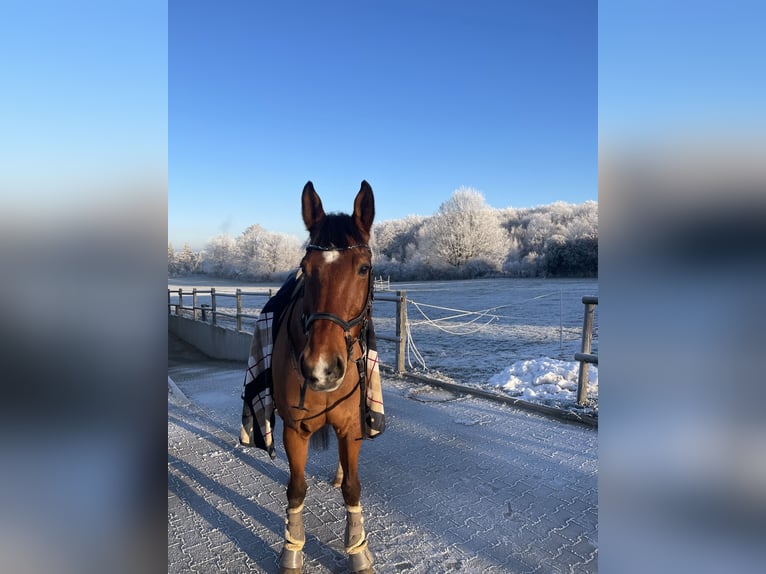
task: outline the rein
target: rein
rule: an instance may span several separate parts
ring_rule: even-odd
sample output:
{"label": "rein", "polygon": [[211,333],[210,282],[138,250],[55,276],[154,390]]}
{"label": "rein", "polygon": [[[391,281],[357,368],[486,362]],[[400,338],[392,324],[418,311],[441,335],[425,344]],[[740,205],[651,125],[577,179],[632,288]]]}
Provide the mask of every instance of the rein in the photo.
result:
{"label": "rein", "polygon": [[[353,348],[355,341],[359,344],[362,354],[356,361],[359,376],[359,380],[350,392],[320,412],[297,420],[299,422],[316,418],[328,412],[353,395],[357,388],[361,388],[361,396],[360,401],[364,401],[366,393],[366,367],[368,355],[367,342],[368,325],[374,296],[374,286],[372,268],[368,272],[368,290],[366,302],[360,313],[348,321],[332,313],[324,312],[317,312],[302,316],[304,335],[308,336],[311,325],[318,320],[326,320],[334,323],[343,328],[347,347],[347,361],[350,361],[353,354]],[[337,252],[346,251],[357,248],[363,248],[371,251],[368,244],[357,244],[345,247],[329,247],[310,244],[306,248],[307,253],[314,250],[326,252]],[[299,405],[291,407],[298,410],[308,411],[304,404],[307,385],[304,377],[300,390]],[[290,337],[291,355],[295,362],[294,367],[300,373],[295,360],[295,346]],[[361,328],[356,338],[351,335],[351,329],[361,324]]]}

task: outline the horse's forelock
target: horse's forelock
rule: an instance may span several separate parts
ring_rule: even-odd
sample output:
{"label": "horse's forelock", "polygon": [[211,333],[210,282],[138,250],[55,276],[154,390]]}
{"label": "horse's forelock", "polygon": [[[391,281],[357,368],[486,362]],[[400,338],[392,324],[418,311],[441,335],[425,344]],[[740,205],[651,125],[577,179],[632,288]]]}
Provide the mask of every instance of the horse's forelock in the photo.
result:
{"label": "horse's forelock", "polygon": [[358,244],[366,243],[369,239],[364,237],[354,221],[353,217],[345,214],[328,214],[312,235],[310,240],[312,244],[328,247],[343,248]]}

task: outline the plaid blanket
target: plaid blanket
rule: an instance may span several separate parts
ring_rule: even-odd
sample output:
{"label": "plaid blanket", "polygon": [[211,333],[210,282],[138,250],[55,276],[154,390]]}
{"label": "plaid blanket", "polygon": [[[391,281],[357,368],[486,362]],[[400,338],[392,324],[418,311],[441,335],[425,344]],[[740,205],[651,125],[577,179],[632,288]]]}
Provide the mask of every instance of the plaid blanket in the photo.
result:
{"label": "plaid blanket", "polygon": [[[274,341],[285,312],[302,290],[303,282],[299,271],[290,276],[277,293],[264,306],[256,323],[252,339],[242,394],[243,408],[239,442],[243,446],[259,448],[266,451],[272,459],[276,456],[274,447],[273,434],[275,419],[275,407],[272,394],[271,359]],[[360,405],[363,431],[363,438],[373,439],[385,430],[385,419],[377,350],[374,329],[370,318],[367,334],[367,373],[364,399]]]}

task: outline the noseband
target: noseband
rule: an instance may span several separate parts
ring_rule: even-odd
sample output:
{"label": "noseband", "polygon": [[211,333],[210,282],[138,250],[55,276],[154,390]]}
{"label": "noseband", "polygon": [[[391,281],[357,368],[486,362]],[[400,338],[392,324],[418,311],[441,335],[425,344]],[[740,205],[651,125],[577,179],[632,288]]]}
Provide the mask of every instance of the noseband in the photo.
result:
{"label": "noseband", "polygon": [[[367,332],[370,313],[374,296],[374,283],[372,279],[372,266],[368,273],[368,290],[365,305],[358,315],[347,321],[335,314],[326,312],[315,312],[308,315],[304,313],[302,317],[304,335],[308,338],[309,331],[313,323],[319,320],[325,320],[335,323],[343,329],[347,348],[347,361],[352,359],[354,343],[358,342],[362,353],[360,358],[356,361],[359,374],[359,381],[348,395],[318,414],[307,417],[303,420],[314,418],[328,411],[353,393],[360,384],[364,392],[366,372],[367,350]],[[358,248],[371,250],[368,244],[357,244],[345,247],[328,247],[312,244],[306,246],[307,256],[310,251],[335,252],[340,252]],[[306,382],[304,378],[300,391],[300,401],[298,407],[292,407],[301,410],[307,410],[304,405]],[[356,338],[352,337],[350,330],[358,325],[362,326]]]}

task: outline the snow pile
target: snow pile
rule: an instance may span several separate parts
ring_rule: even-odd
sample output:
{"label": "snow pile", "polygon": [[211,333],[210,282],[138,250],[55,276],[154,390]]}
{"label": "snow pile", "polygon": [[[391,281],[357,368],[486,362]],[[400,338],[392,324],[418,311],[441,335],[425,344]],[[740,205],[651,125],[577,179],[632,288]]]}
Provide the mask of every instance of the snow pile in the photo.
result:
{"label": "snow pile", "polygon": [[[491,377],[489,381],[490,385],[501,388],[512,396],[531,402],[550,404],[563,404],[576,402],[579,363],[574,361],[565,361],[547,358],[517,361],[499,373]],[[589,371],[589,382],[587,394],[588,398],[597,400],[598,394],[598,368],[591,364]]]}

